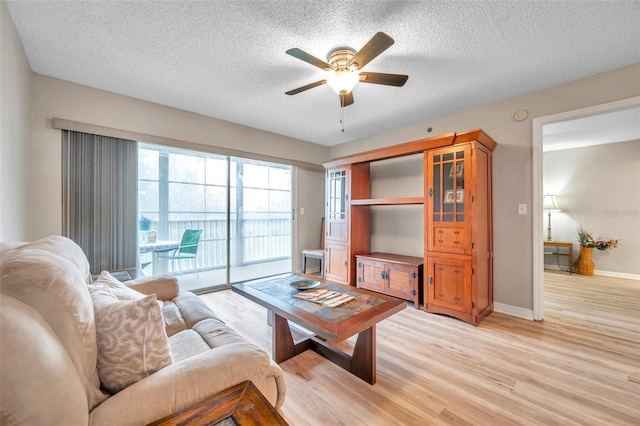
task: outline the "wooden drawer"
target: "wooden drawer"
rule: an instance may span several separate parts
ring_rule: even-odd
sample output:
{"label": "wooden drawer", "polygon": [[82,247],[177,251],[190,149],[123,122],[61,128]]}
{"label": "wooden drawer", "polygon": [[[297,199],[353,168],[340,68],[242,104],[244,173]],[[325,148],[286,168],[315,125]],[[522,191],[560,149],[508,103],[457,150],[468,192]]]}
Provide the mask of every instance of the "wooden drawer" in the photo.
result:
{"label": "wooden drawer", "polygon": [[356,256],[356,286],[414,302],[416,308],[420,307],[422,288],[422,274],[423,262],[422,258],[382,253],[373,253]]}

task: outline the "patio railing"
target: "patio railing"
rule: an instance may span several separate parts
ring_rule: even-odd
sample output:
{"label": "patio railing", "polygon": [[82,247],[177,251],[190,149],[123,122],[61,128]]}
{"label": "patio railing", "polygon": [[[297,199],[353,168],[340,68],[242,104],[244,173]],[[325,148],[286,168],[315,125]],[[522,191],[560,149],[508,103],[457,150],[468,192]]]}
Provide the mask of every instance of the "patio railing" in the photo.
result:
{"label": "patio railing", "polygon": [[[239,228],[236,220],[231,221],[231,236],[230,241],[231,265],[238,266],[267,261],[271,261],[291,257],[292,237],[292,223],[290,218],[271,218],[269,219],[242,219]],[[185,220],[183,221],[168,221],[166,236],[159,230],[157,222],[152,222],[151,229],[158,230],[158,239],[180,241],[185,229],[203,229],[197,253],[198,268],[202,270],[225,267],[227,260],[227,231],[226,220]],[[181,270],[186,271],[193,270],[196,266],[191,262],[182,261]],[[170,272],[172,265],[168,265]]]}

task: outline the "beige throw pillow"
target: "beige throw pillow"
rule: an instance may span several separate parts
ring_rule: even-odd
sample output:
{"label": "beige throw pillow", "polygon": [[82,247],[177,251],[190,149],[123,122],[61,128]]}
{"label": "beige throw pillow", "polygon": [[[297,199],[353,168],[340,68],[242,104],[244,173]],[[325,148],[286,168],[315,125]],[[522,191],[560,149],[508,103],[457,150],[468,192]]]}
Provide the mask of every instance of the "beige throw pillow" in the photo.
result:
{"label": "beige throw pillow", "polygon": [[109,288],[114,296],[115,297],[120,300],[136,300],[144,298],[145,295],[127,286],[115,278],[107,271],[102,271],[100,275],[93,284],[90,285],[90,289],[94,286],[105,286]]}
{"label": "beige throw pillow", "polygon": [[105,285],[90,285],[90,291],[93,299],[95,314],[98,349],[97,369],[103,387],[111,393],[116,393],[130,385],[172,363],[173,361],[161,311],[155,295],[148,295],[136,300],[121,300],[114,294],[114,290]]}

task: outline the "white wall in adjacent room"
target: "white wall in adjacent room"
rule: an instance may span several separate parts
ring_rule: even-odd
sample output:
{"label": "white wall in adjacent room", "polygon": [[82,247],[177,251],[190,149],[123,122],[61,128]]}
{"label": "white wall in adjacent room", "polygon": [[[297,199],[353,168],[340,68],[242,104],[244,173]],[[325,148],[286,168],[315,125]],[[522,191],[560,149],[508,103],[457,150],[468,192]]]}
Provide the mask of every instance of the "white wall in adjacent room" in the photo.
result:
{"label": "white wall in adjacent room", "polygon": [[[577,232],[580,227],[590,232],[594,238],[611,239],[622,239],[617,248],[604,251],[594,250],[592,255],[596,270],[624,274],[640,275],[640,140],[548,152],[543,155],[544,172],[543,185],[545,193],[552,193],[557,195],[556,199],[562,211],[552,213],[552,236],[555,241],[574,242],[574,261],[578,254]],[[544,260],[546,264],[555,262],[554,256],[549,256]],[[545,238],[548,217],[545,213]]]}

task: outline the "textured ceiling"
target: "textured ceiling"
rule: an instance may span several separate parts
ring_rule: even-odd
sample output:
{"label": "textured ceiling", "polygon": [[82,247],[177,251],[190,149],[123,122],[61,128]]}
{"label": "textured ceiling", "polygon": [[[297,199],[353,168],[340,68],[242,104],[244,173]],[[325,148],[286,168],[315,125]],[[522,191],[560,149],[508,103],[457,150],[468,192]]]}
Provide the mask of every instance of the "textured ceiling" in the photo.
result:
{"label": "textured ceiling", "polygon": [[[411,124],[640,62],[640,1],[470,1],[210,1],[73,1],[6,1],[34,72],[198,113],[319,144],[330,146]],[[403,88],[359,84],[354,90],[355,104],[344,109],[345,133],[340,132],[338,98],[329,87],[321,86],[291,97],[284,92],[323,78],[323,71],[284,53],[294,46],[322,59],[336,47],[346,46],[359,49],[379,30],[396,39],[393,46],[365,67],[365,71],[409,74],[409,80]]]}
{"label": "textured ceiling", "polygon": [[626,109],[577,119],[543,125],[543,152],[567,149],[585,147],[596,145],[640,140],[640,106]]}

